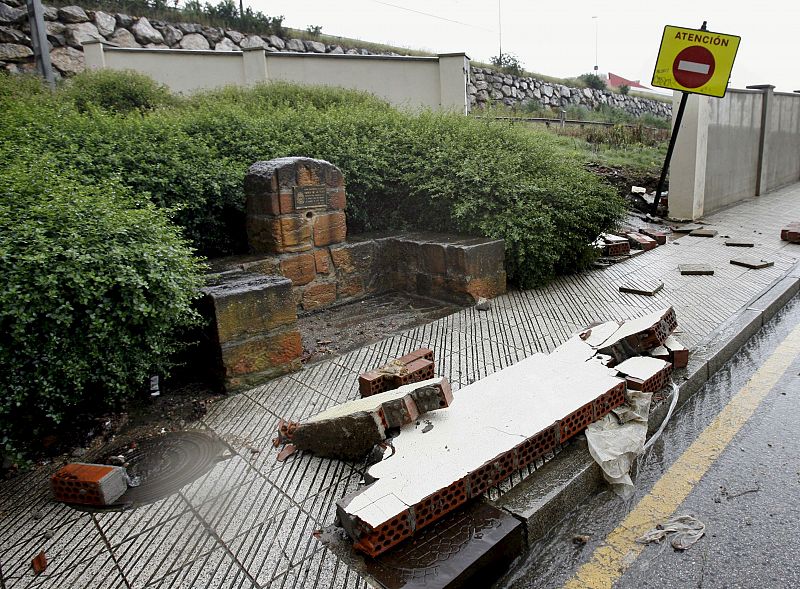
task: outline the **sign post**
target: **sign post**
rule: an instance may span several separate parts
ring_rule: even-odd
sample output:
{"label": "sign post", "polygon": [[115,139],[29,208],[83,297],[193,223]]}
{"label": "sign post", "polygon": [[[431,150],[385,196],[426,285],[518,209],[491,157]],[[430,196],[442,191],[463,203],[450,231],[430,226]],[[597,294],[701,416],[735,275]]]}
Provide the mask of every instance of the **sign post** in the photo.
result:
{"label": "sign post", "polygon": [[740,37],[731,35],[709,32],[704,21],[700,29],[689,29],[671,26],[665,26],[651,84],[658,87],[681,91],[682,95],[652,208],[651,213],[656,216],[658,206],[689,94],[692,93],[722,98],[726,93],[728,82],[740,41]]}

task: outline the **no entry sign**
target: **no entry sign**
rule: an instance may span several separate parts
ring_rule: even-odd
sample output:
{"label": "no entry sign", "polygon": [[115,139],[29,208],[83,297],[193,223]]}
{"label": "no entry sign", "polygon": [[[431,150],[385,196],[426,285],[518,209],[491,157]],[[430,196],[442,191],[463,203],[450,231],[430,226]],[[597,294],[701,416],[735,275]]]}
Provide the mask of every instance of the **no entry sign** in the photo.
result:
{"label": "no entry sign", "polygon": [[653,86],[718,97],[724,97],[741,37],[700,30],[665,26],[652,81]]}

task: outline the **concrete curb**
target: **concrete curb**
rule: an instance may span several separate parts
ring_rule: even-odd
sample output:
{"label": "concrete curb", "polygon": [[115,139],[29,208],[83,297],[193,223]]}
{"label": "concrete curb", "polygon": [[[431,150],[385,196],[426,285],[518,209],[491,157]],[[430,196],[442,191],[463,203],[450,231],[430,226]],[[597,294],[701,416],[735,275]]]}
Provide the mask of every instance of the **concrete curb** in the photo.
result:
{"label": "concrete curb", "polygon": [[[557,459],[551,461],[492,503],[518,518],[526,525],[528,547],[540,539],[604,484],[600,468],[589,455],[586,439],[582,437],[562,450]],[[695,394],[749,339],[800,291],[800,262],[783,277],[773,282],[767,290],[744,306],[732,317],[709,335],[692,353],[688,367],[673,373],[673,381],[679,384],[679,407]],[[649,433],[653,433],[659,426],[668,412],[668,403],[662,402],[651,410],[649,421]]]}

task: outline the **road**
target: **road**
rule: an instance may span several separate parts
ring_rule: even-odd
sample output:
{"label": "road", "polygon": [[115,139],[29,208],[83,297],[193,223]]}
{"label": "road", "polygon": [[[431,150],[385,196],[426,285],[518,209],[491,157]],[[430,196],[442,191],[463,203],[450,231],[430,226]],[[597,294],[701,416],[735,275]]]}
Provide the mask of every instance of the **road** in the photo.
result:
{"label": "road", "polygon": [[[626,502],[605,490],[568,516],[550,535],[532,547],[531,551],[498,586],[509,589],[558,588],[743,588],[776,589],[800,587],[800,339],[800,298],[796,298],[742,348],[722,370],[677,413],[662,437],[640,461],[636,495]],[[685,552],[675,551],[667,541],[644,546],[634,541],[640,534],[675,515],[691,514],[706,525],[705,536]],[[577,536],[589,536],[585,544],[575,541]]]}

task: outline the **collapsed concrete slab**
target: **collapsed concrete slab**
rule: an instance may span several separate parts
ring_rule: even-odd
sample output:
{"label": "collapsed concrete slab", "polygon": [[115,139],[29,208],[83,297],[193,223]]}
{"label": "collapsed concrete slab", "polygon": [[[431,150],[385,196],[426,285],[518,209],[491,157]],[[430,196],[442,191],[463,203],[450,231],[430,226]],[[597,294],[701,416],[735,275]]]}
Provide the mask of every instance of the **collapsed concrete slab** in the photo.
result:
{"label": "collapsed concrete slab", "polygon": [[423,429],[416,422],[403,426],[393,445],[394,454],[368,469],[365,478],[374,482],[362,490],[345,497],[337,503],[338,518],[357,549],[374,557],[381,554],[510,476],[515,471],[554,451],[556,446],[568,440],[625,402],[626,384],[648,388],[667,385],[671,364],[648,356],[643,367],[631,361],[620,378],[620,367],[609,367],[662,344],[678,324],[672,307],[633,320],[598,324],[571,338],[549,355],[537,354],[455,392],[458,402],[446,412],[432,413]]}
{"label": "collapsed concrete slab", "polygon": [[318,456],[355,460],[363,459],[373,448],[387,439],[387,429],[398,428],[416,421],[420,415],[439,409],[449,407],[453,400],[450,384],[446,378],[434,378],[422,382],[405,385],[395,390],[377,394],[335,406],[301,423],[284,421],[279,427],[277,442],[290,443],[297,449],[309,451]]}

